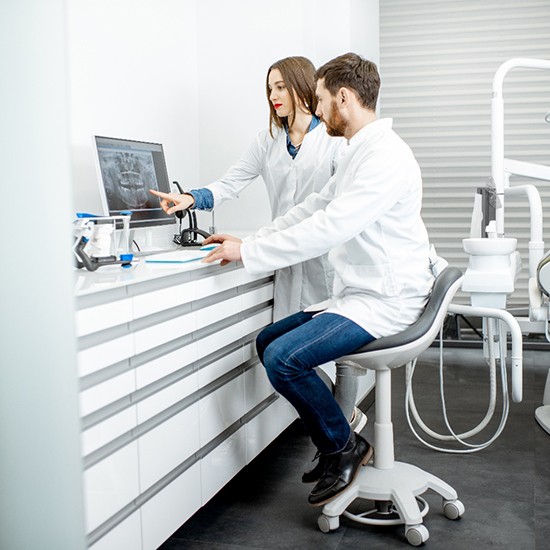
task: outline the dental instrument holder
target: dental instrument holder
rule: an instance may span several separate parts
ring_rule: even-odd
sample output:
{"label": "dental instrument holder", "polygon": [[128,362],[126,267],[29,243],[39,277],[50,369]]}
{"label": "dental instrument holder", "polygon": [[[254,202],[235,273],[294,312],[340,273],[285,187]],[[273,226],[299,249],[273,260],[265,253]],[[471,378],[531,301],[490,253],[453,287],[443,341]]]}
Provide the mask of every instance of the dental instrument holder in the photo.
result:
{"label": "dental instrument holder", "polygon": [[[498,238],[477,238],[463,239],[463,248],[469,255],[469,264],[465,274],[462,291],[470,293],[472,306],[493,307],[504,309],[506,305],[507,295],[514,291],[515,282],[521,266],[519,255],[516,251],[517,239],[513,238]],[[494,222],[491,222],[487,228],[487,234],[491,236]]]}
{"label": "dental instrument holder", "polygon": [[[484,337],[484,354],[486,358],[493,356],[505,360],[507,350],[506,346],[500,346],[500,341],[507,342],[507,332],[504,324],[498,324],[498,334],[489,329],[489,323],[494,323],[494,319],[502,320],[507,324],[513,337],[512,370],[512,397],[514,402],[520,402],[522,398],[522,380],[521,333],[517,321],[505,309],[508,295],[514,291],[516,279],[521,268],[520,254],[516,251],[517,238],[496,238],[496,221],[491,221],[485,230],[489,238],[477,238],[463,239],[463,248],[469,255],[469,264],[463,279],[462,291],[470,293],[471,307],[464,307],[463,315],[468,311],[473,315],[480,315],[483,319],[483,335],[492,334],[492,342]],[[500,358],[501,348],[505,356]],[[497,314],[496,310],[503,310]]]}
{"label": "dental instrument holder", "polygon": [[[103,266],[112,265],[120,265],[124,268],[130,267],[134,256],[130,252],[130,233],[129,228],[131,212],[124,212],[116,216],[97,216],[89,214],[77,214],[77,219],[74,223],[76,227],[75,232],[76,239],[73,248],[77,268],[85,268],[89,271],[94,271]],[[122,231],[117,243],[116,236],[117,222],[122,224]]]}

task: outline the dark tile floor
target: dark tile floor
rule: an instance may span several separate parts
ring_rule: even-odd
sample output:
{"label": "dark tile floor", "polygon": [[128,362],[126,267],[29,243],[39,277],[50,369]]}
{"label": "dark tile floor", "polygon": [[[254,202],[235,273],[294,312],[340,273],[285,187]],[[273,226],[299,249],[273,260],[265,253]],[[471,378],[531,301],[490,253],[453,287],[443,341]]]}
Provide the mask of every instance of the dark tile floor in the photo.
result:
{"label": "dark tile floor", "polygon": [[[524,357],[524,397],[521,403],[510,403],[509,416],[502,434],[487,449],[471,454],[448,454],[428,449],[415,438],[407,423],[404,411],[404,368],[393,372],[393,415],[397,460],[412,463],[441,477],[456,489],[466,508],[464,516],[458,521],[446,520],[441,511],[441,498],[430,491],[424,495],[431,508],[424,522],[431,534],[424,546],[434,549],[459,550],[475,548],[550,549],[550,436],[540,428],[534,419],[533,411],[540,403],[550,362],[550,351],[526,351]],[[326,535],[316,527],[320,509],[307,505],[307,496],[311,487],[300,483],[301,472],[310,467],[314,449],[297,420],[247,467],[164,543],[160,550],[266,550],[297,549],[314,550],[385,549],[410,547],[406,541],[403,526],[377,527],[358,524],[342,517],[339,529]],[[475,428],[484,417],[490,400],[489,369],[483,360],[481,350],[446,348],[444,352],[444,368],[447,409],[450,423],[457,433]],[[424,422],[435,431],[444,432],[439,393],[439,357],[437,348],[430,348],[419,360],[413,386],[416,406]],[[497,369],[498,391],[494,418],[483,432],[467,441],[480,443],[491,438],[498,426],[502,409],[499,368]],[[362,433],[372,442],[374,406],[366,410],[370,420]],[[428,438],[431,443],[440,446],[449,444]]]}

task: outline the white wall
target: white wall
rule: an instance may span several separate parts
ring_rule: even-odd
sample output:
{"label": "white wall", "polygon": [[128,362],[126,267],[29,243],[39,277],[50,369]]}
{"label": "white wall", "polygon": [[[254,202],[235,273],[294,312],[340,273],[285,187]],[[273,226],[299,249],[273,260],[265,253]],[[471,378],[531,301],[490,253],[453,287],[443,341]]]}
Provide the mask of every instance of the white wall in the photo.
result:
{"label": "white wall", "polygon": [[[196,0],[165,0],[158,2],[151,0],[95,0],[91,2],[80,0],[66,0],[68,25],[73,167],[75,186],[75,211],[102,212],[91,136],[96,135],[159,142],[164,145],[169,177],[180,182],[193,182],[199,179],[197,44]],[[171,236],[173,229],[165,227],[158,230]]]}
{"label": "white wall", "polygon": [[[346,0],[336,4],[328,0],[282,0],[276,4],[259,0],[140,0],[67,0],[70,74],[72,147],[76,211],[102,211],[90,137],[94,134],[162,142],[165,148],[169,177],[178,180],[184,188],[200,187],[221,176],[241,155],[259,130],[267,126],[269,116],[265,94],[265,76],[270,63],[290,55],[304,55],[318,65],[339,54],[354,50],[378,62],[378,0]],[[271,219],[263,181],[258,180],[236,200],[221,205],[216,211],[217,230],[253,231]],[[207,228],[211,222],[210,214],[203,213],[199,215],[201,227]]]}
{"label": "white wall", "polygon": [[[267,69],[273,62],[286,56],[301,55],[308,57],[317,66],[340,54],[355,51],[378,62],[379,49],[378,28],[378,0],[347,0],[336,3],[328,0],[281,0],[275,5],[269,2],[254,0],[234,0],[230,2],[206,0],[199,3],[199,17],[200,159],[201,184],[206,184],[221,176],[230,165],[239,159],[258,131],[268,126],[269,114],[265,86]],[[259,179],[241,194],[238,200],[226,202],[218,207],[215,214],[218,230],[236,229],[245,233],[256,229],[272,220],[263,181]],[[360,21],[373,32],[356,33],[357,26]]]}

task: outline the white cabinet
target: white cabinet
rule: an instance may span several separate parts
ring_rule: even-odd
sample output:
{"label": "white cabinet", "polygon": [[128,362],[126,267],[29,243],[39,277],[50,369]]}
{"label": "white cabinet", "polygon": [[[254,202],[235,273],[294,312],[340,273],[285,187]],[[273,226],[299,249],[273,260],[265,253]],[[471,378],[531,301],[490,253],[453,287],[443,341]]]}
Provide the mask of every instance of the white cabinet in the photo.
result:
{"label": "white cabinet", "polygon": [[[77,296],[77,322],[79,338],[78,372],[81,379],[80,403],[83,425],[82,439],[86,519],[90,547],[94,550],[155,550],[187,519],[215,494],[294,419],[287,408],[281,416],[280,404],[255,353],[254,339],[257,332],[272,322],[273,275],[252,276],[239,266],[157,270],[141,263],[130,275],[106,287],[99,274],[88,273],[89,283],[81,296]],[[99,281],[97,290],[92,287],[96,275]]]}
{"label": "white cabinet", "polygon": [[133,393],[136,388],[135,373],[132,371],[128,371],[107,380],[99,383],[85,390],[80,392],[80,407],[81,415],[85,416],[118,400]]}
{"label": "white cabinet", "polygon": [[132,442],[84,471],[85,511],[86,528],[88,532],[92,531],[133,500],[140,494],[138,472],[138,455],[137,442]]}
{"label": "white cabinet", "polygon": [[168,310],[184,304],[192,302],[196,296],[196,291],[197,281],[190,281],[185,283],[177,284],[136,296],[133,300],[133,314],[134,318],[138,318],[162,311]]}
{"label": "white cabinet", "polygon": [[82,451],[84,456],[87,456],[126,433],[129,432],[137,426],[137,418],[136,407],[132,406],[127,408],[88,428],[83,431],[81,437]]}
{"label": "white cabinet", "polygon": [[193,405],[171,417],[138,439],[140,477],[141,491],[146,490],[181,464],[199,449],[199,417],[197,405]]}
{"label": "white cabinet", "polygon": [[201,464],[201,475],[202,505],[206,504],[214,495],[246,465],[246,434],[245,430],[239,430],[224,441],[202,459]]}
{"label": "white cabinet", "polygon": [[246,424],[246,463],[248,464],[253,459],[279,435],[282,430],[280,424],[278,415],[276,411],[276,402],[272,406],[265,409],[258,415]]}
{"label": "white cabinet", "polygon": [[[141,528],[143,536],[142,542],[144,550],[155,549],[159,546],[190,517],[202,506],[200,464],[196,463],[156,494],[141,507],[142,524]],[[112,547],[112,550],[120,550],[133,547],[128,546]]]}
{"label": "white cabinet", "polygon": [[268,378],[264,367],[259,362],[253,367],[245,372],[245,406],[247,411],[255,407],[275,392]]}
{"label": "white cabinet", "polygon": [[91,307],[80,309],[76,312],[76,332],[79,337],[119,325],[121,325],[133,319],[132,304],[132,299],[120,299],[115,301]]}
{"label": "white cabinet", "polygon": [[122,361],[132,356],[134,351],[134,339],[132,334],[126,334],[126,335],[114,338],[105,342],[80,351],[78,354],[78,372],[79,376],[85,376]]}
{"label": "white cabinet", "polygon": [[106,534],[106,535],[90,546],[90,550],[114,550],[116,549],[141,550],[142,546],[141,525],[141,515],[140,511],[136,511],[130,516],[124,520]]}
{"label": "white cabinet", "polygon": [[200,426],[200,438],[201,446],[204,446],[242,417],[245,411],[244,400],[244,380],[242,375],[227,383],[217,390],[200,400],[199,404]]}
{"label": "white cabinet", "polygon": [[199,370],[198,375],[199,383],[200,387],[204,387],[213,382],[245,362],[245,359],[243,355],[243,347],[239,347],[239,348],[211,362],[203,368]]}
{"label": "white cabinet", "polygon": [[194,311],[165,321],[162,321],[134,333],[134,349],[136,354],[138,354],[166,343],[191,333],[196,330],[196,315]]}
{"label": "white cabinet", "polygon": [[198,357],[197,342],[191,342],[165,354],[150,360],[136,368],[136,384],[138,389],[143,388],[179,370],[186,366],[194,363]]}
{"label": "white cabinet", "polygon": [[156,392],[149,397],[139,402],[137,406],[137,412],[138,420],[141,424],[154,417],[175,406],[184,399],[198,391],[199,387],[199,373],[194,372]]}

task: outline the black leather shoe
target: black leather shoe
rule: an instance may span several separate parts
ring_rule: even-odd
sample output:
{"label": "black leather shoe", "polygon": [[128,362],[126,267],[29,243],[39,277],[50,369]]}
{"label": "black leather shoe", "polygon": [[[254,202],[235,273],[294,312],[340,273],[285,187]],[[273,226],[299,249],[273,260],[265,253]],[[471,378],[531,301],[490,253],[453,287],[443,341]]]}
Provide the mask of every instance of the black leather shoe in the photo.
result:
{"label": "black leather shoe", "polygon": [[327,464],[327,456],[317,452],[313,460],[319,459],[316,466],[310,470],[305,472],[302,476],[302,483],[314,483],[320,480],[325,473]]}
{"label": "black leather shoe", "polygon": [[355,433],[355,443],[350,450],[330,455],[326,455],[326,471],[310,493],[308,501],[311,505],[316,506],[324,505],[348,487],[355,478],[359,471],[360,466],[368,463],[372,457],[373,453],[373,447],[361,436]]}
{"label": "black leather shoe", "polygon": [[[324,475],[326,468],[326,457],[317,451],[313,461],[319,459],[319,460],[316,466],[302,475],[302,483],[316,483]],[[367,415],[355,406],[352,417],[350,421],[350,427],[355,433],[359,433],[367,423]]]}

